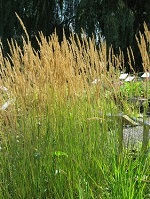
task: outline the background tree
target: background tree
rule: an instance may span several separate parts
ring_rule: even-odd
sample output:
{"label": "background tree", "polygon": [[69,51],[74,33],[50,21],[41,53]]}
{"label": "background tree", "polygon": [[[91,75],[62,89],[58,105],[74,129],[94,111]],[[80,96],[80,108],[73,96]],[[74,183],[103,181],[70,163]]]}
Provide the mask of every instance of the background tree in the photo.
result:
{"label": "background tree", "polygon": [[135,53],[136,59],[136,66],[137,70],[141,70],[141,60],[135,38],[136,33],[138,36],[139,31],[143,32],[143,24],[144,20],[150,27],[150,1],[148,0],[77,0],[4,0],[0,0],[0,37],[3,43],[6,52],[8,52],[7,43],[7,39],[14,38],[21,43],[21,35],[24,35],[22,28],[15,14],[15,12],[20,16],[26,27],[29,34],[30,39],[34,48],[37,48],[37,45],[35,37],[41,30],[45,36],[51,35],[56,29],[58,36],[59,40],[61,41],[63,37],[63,28],[68,39],[71,31],[81,34],[81,27],[89,38],[94,34],[98,44],[99,41],[97,36],[100,32],[103,35],[107,43],[107,47],[112,46],[117,54],[119,47],[124,51],[126,59],[126,63],[128,62],[126,54],[126,50],[128,46],[132,47]]}
{"label": "background tree", "polygon": [[42,31],[44,35],[50,35],[54,29],[56,21],[56,14],[55,12],[56,4],[55,0],[48,1],[46,0],[33,0],[29,1],[21,0],[13,0],[15,1],[7,0],[5,1],[1,0],[0,4],[1,8],[0,13],[1,13],[0,17],[0,36],[7,53],[7,39],[14,38],[18,41],[21,41],[21,37],[24,33],[20,24],[20,23],[15,14],[16,13],[18,14],[24,23],[25,26],[29,34],[30,38],[34,45],[35,38],[34,36],[39,32],[37,31]]}
{"label": "background tree", "polygon": [[108,49],[112,45],[117,54],[119,47],[123,50],[125,57],[125,62],[128,71],[129,68],[126,49],[130,46],[132,47],[136,57],[135,70],[142,70],[141,63],[141,59],[137,44],[135,38],[136,33],[138,36],[139,31],[143,32],[143,24],[144,20],[149,26],[150,20],[150,16],[149,12],[150,5],[150,1],[142,0],[138,0],[134,1],[130,0],[100,0],[102,1],[97,0],[93,1],[87,0],[81,0],[77,11],[76,22],[76,31],[79,32],[82,27],[84,29],[88,36],[91,36],[93,31],[96,34],[95,28],[96,30],[97,26],[98,24],[98,29],[104,36],[106,40]]}

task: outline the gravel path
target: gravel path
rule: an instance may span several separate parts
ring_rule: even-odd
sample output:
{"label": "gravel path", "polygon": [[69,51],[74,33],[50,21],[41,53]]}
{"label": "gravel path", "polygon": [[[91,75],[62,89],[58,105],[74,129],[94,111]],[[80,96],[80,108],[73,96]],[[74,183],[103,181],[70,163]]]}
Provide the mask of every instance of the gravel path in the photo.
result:
{"label": "gravel path", "polygon": [[[130,145],[132,146],[139,145],[139,143],[141,143],[143,139],[143,128],[142,126],[139,126],[135,127],[128,127],[124,128],[124,141],[125,145],[130,146]],[[150,137],[150,132],[149,134],[149,139]]]}
{"label": "gravel path", "polygon": [[[135,146],[133,147],[140,145],[138,144],[142,143],[143,137],[143,126],[136,126],[132,127],[130,126],[128,127],[124,127],[123,132],[125,146]],[[150,124],[150,117],[146,119],[146,122],[149,122]],[[150,129],[149,131],[149,140],[150,138]]]}

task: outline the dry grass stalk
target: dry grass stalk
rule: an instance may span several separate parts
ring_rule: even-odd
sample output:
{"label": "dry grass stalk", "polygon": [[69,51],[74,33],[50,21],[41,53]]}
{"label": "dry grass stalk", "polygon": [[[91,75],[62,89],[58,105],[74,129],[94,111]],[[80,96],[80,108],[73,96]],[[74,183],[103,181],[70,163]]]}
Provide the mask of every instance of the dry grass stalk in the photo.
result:
{"label": "dry grass stalk", "polygon": [[136,39],[138,44],[138,48],[139,47],[142,59],[142,62],[143,68],[145,71],[146,72],[150,71],[150,31],[149,31],[147,26],[144,22],[144,33],[143,35],[140,31],[139,34],[139,39],[137,36]]}
{"label": "dry grass stalk", "polygon": [[[91,89],[96,100],[104,97],[106,91],[111,91],[113,96],[117,98],[119,90],[118,78],[120,70],[123,70],[124,66],[124,56],[120,49],[119,56],[115,56],[112,48],[109,49],[109,55],[107,60],[106,43],[103,41],[98,47],[94,39],[95,38],[88,39],[84,36],[80,39],[76,34],[72,34],[69,41],[64,37],[60,45],[56,32],[47,39],[41,32],[37,40],[39,47],[39,51],[35,51],[32,47],[25,28],[21,22],[26,34],[27,41],[22,37],[23,45],[23,50],[14,39],[9,44],[11,53],[8,57],[4,58],[0,50],[0,64],[1,68],[0,73],[1,78],[0,81],[0,85],[8,88],[13,94],[24,109],[31,107],[36,104],[40,107],[44,106],[45,103],[53,100],[52,94],[56,96],[63,102],[69,98],[73,100],[77,98],[82,97],[85,93],[89,94],[89,101],[90,99]],[[149,33],[145,25],[145,35],[140,34],[140,40],[137,40],[141,53],[145,70],[148,70],[149,62],[149,55],[147,50],[147,46],[149,42]],[[135,62],[132,49],[128,48],[129,61],[131,69],[133,69],[132,64]],[[98,82],[94,87],[91,82],[96,78]]]}

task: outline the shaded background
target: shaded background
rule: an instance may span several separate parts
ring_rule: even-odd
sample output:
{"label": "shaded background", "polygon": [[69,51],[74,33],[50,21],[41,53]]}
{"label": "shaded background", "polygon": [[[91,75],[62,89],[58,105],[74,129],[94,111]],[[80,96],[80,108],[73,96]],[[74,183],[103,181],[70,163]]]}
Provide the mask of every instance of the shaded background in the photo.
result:
{"label": "shaded background", "polygon": [[127,47],[131,46],[134,52],[135,57],[136,61],[134,68],[137,72],[143,70],[140,55],[135,38],[135,35],[139,35],[139,31],[143,32],[143,22],[145,21],[150,28],[150,1],[148,0],[76,0],[0,0],[0,37],[4,47],[4,56],[9,52],[7,41],[14,37],[22,46],[22,41],[21,36],[24,36],[24,33],[19,21],[16,16],[15,12],[19,15],[23,22],[28,32],[33,47],[37,50],[38,46],[35,37],[41,30],[45,36],[49,36],[56,30],[58,35],[59,41],[62,41],[63,35],[63,28],[67,38],[69,38],[70,33],[73,32],[79,34],[81,33],[81,27],[85,32],[88,38],[94,35],[98,45],[100,41],[98,36],[100,32],[104,39],[106,39],[108,49],[111,45],[113,47],[116,54],[117,54],[120,48],[124,52],[125,60],[125,64],[127,71],[129,71],[128,60],[126,51]]}

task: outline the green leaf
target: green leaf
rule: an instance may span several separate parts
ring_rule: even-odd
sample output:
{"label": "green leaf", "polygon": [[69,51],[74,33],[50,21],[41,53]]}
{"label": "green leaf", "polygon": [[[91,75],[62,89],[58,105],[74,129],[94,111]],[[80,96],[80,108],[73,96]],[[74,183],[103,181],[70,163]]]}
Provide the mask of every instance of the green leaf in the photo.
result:
{"label": "green leaf", "polygon": [[68,157],[67,153],[60,151],[56,151],[55,150],[54,155],[58,157],[63,156],[64,156]]}

